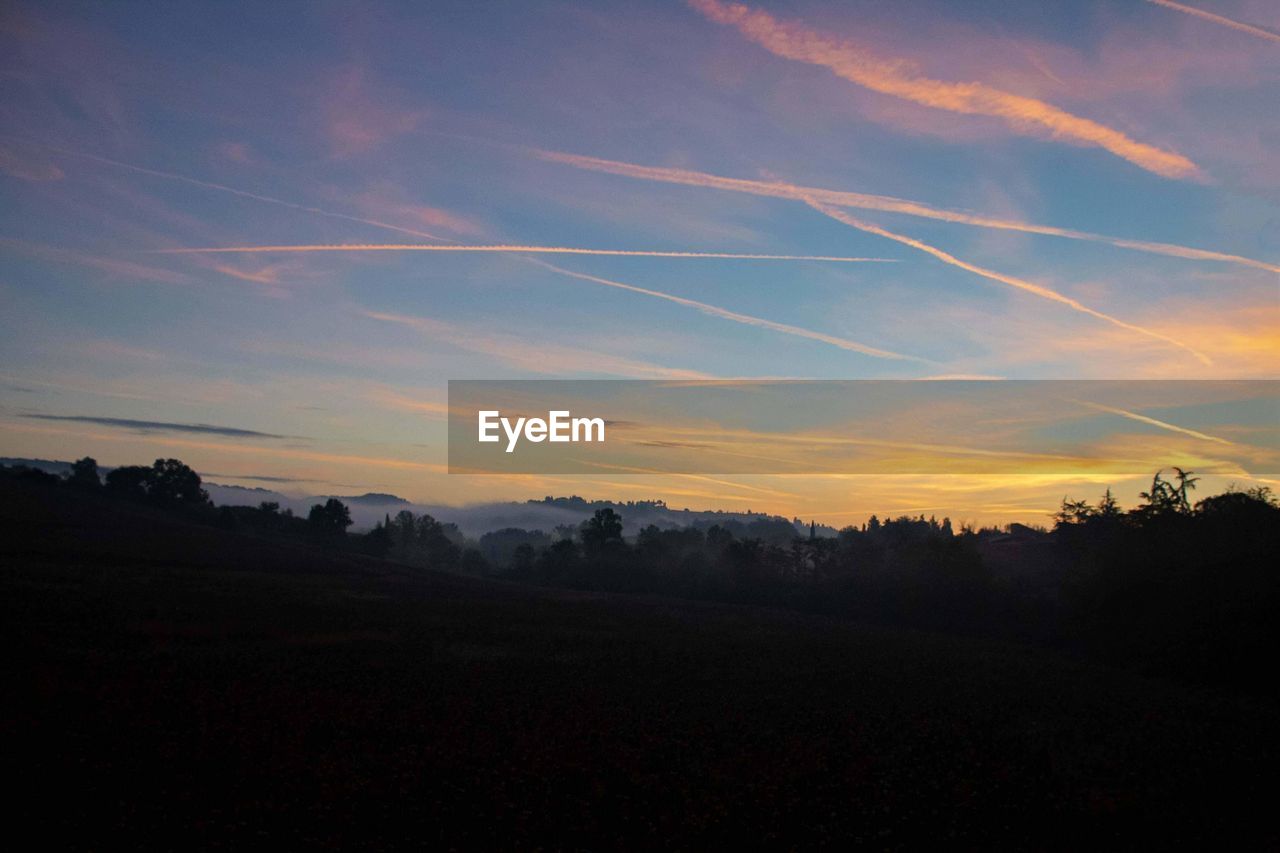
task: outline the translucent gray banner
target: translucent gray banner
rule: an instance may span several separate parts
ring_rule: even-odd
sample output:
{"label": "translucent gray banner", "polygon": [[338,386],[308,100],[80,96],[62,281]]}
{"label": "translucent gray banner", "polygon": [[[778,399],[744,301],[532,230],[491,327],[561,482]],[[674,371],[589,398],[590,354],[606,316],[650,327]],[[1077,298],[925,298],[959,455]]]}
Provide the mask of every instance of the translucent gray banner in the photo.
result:
{"label": "translucent gray banner", "polygon": [[858,380],[836,381],[764,380],[684,381],[647,380],[456,380],[449,383],[449,469],[451,473],[548,474],[1074,474],[1078,473],[1145,474],[1170,466],[1244,478],[1266,477],[1280,471],[1280,382],[1273,380],[1209,381],[1121,380]]}

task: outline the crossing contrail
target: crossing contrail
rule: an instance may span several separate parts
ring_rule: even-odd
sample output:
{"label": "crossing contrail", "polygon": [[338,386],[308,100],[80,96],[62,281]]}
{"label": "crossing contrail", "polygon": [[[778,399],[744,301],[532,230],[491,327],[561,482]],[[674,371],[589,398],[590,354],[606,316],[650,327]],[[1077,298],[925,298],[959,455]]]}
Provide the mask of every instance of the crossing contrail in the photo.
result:
{"label": "crossing contrail", "polygon": [[888,212],[964,225],[1101,243],[1131,250],[1186,259],[1223,262],[1280,273],[1280,265],[1233,254],[1161,242],[1133,240],[1096,233],[989,216],[933,206],[923,202],[895,197],[796,185],[784,182],[733,178],[685,169],[650,166],[562,152],[533,149],[532,153],[539,158],[581,169],[652,181],[708,188],[755,195],[804,201],[814,199],[834,206]]}
{"label": "crossing contrail", "polygon": [[1244,23],[1200,9],[1167,0],[1148,0],[1148,2],[1171,9],[1262,38],[1276,42],[1280,42],[1280,34],[1255,26]]}
{"label": "crossing contrail", "polygon": [[687,298],[630,284],[564,269],[530,257],[529,261],[560,274],[610,287],[637,293],[692,308],[706,314],[742,324],[770,330],[827,344],[845,350],[885,359],[924,362],[928,360],[873,347],[856,341],[741,313]]}
{"label": "crossing contrail", "polygon": [[857,219],[842,211],[810,199],[809,206],[829,217],[859,230],[893,240],[928,254],[947,264],[963,269],[974,274],[1067,306],[1078,312],[1097,318],[1116,326],[1178,347],[1188,352],[1206,365],[1213,363],[1210,358],[1186,343],[1167,335],[1120,319],[1087,306],[1077,300],[1042,285],[991,270],[972,264],[919,240],[892,232],[877,225]]}

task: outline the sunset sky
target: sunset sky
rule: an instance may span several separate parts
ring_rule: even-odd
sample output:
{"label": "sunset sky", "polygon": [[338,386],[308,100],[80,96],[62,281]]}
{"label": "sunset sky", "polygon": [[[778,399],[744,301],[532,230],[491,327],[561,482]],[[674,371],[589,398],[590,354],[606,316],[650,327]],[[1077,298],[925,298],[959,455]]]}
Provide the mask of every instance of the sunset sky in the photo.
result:
{"label": "sunset sky", "polygon": [[[0,26],[0,455],[129,464],[176,455],[213,481],[308,494],[389,491],[420,502],[457,503],[577,493],[593,498],[663,498],[675,506],[762,510],[844,525],[876,511],[1044,523],[1065,492],[1092,499],[1110,483],[1131,503],[1143,481],[1085,472],[1073,477],[597,476],[463,476],[446,474],[447,379],[594,378],[796,378],[1277,379],[1280,356],[1280,5],[1271,0],[994,2],[692,3],[4,3]],[[1166,428],[1099,411],[1156,440]]]}

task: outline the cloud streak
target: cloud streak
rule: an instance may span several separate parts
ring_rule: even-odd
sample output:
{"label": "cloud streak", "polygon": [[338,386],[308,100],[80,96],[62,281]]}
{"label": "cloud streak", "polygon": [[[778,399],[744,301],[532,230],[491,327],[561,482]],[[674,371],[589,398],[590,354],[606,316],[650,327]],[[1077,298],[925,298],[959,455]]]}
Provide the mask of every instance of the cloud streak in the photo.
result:
{"label": "cloud streak", "polygon": [[741,313],[716,306],[671,294],[621,282],[564,269],[545,262],[530,258],[531,262],[562,275],[652,297],[695,309],[705,314],[745,325],[766,329],[830,345],[845,350],[884,359],[923,362],[928,360],[873,347],[856,341]]}
{"label": "cloud streak", "polygon": [[1179,426],[1123,409],[1115,408],[1085,401],[1075,401],[1086,407],[1115,415],[1138,422],[1154,426],[1169,431],[1208,441],[1230,446],[1235,446],[1233,442],[1197,431]]}
{"label": "cloud streak", "polygon": [[811,200],[809,206],[829,217],[859,230],[896,241],[930,255],[943,262],[974,274],[1067,306],[1076,311],[1104,321],[1116,326],[1163,342],[1183,349],[1207,365],[1213,363],[1209,357],[1182,341],[1170,336],[1120,319],[1085,305],[1077,300],[1042,285],[991,270],[969,263],[935,247],[918,240],[886,230],[874,224],[859,220],[841,211]]}
{"label": "cloud streak", "polygon": [[1148,2],[1206,20],[1219,25],[1275,42],[1280,43],[1280,34],[1255,26],[1244,23],[1200,9],[1167,0],[1148,0]]}
{"label": "cloud streak", "polygon": [[445,239],[429,232],[407,228],[381,221],[333,211],[256,193],[179,174],[161,171],[91,154],[59,148],[50,148],[57,153],[164,179],[179,182],[312,214],[366,225],[432,240]]}
{"label": "cloud streak", "polygon": [[1071,113],[1034,98],[1014,94],[980,83],[957,83],[926,78],[902,60],[881,58],[855,45],[793,23],[781,22],[766,12],[736,3],[723,3],[718,0],[689,0],[690,6],[714,22],[736,28],[744,37],[780,57],[825,67],[838,76],[864,88],[926,106],[960,114],[990,116],[1003,120],[1014,132],[1059,140],[1078,145],[1099,147],[1146,170],[1168,178],[1201,178],[1200,170],[1191,160],[1177,153],[1134,140],[1118,130]]}
{"label": "cloud streak", "polygon": [[[449,466],[435,463],[418,462],[400,459],[324,452],[285,447],[237,444],[162,436],[147,439],[151,444],[200,450],[220,451],[235,454],[265,456],[273,460],[285,458],[364,467],[369,466],[408,471],[417,471],[447,475]],[[131,440],[117,434],[86,432],[78,430],[69,431],[52,427],[27,427],[17,424],[3,424],[6,428],[35,431],[45,434],[72,435],[106,441],[119,442]]]}
{"label": "cloud streak", "polygon": [[312,245],[275,245],[228,247],[200,247],[154,250],[148,254],[224,254],[342,252],[398,252],[415,251],[469,253],[554,254],[606,256],[651,257],[687,259],[728,259],[831,262],[848,263],[896,263],[896,259],[859,257],[674,251],[629,250],[516,245],[406,244],[316,244]]}
{"label": "cloud streak", "polygon": [[1161,242],[1132,240],[1096,233],[987,216],[933,206],[923,202],[894,197],[795,185],[779,181],[765,181],[726,177],[690,170],[642,165],[562,152],[533,149],[532,153],[539,158],[585,170],[607,173],[636,179],[716,189],[754,195],[803,201],[814,199],[834,206],[888,212],[964,225],[1108,244],[1120,248],[1192,260],[1223,262],[1280,273],[1280,265],[1237,255]]}
{"label": "cloud streak", "polygon": [[435,340],[439,340],[466,351],[487,355],[506,362],[515,368],[546,375],[561,375],[587,372],[651,379],[710,379],[709,374],[697,371],[673,368],[604,353],[558,344],[538,344],[515,338],[458,326],[434,319],[363,310],[362,315],[370,319],[411,328]]}
{"label": "cloud streak", "polygon": [[137,430],[145,432],[174,432],[219,435],[227,437],[244,438],[293,439],[298,437],[268,433],[246,429],[203,424],[194,424],[138,420],[107,417],[72,415],[30,414],[23,417],[40,420],[87,423],[111,427]]}

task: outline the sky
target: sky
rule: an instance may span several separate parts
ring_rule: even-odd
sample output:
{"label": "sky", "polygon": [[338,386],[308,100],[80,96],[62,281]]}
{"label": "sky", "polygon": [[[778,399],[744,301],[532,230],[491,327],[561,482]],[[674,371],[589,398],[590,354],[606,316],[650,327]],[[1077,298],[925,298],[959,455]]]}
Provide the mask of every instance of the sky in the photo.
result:
{"label": "sky", "polygon": [[[460,503],[569,494],[798,515],[837,525],[904,511],[984,521],[1045,521],[1065,492],[1092,498],[1109,484],[1131,502],[1144,481],[1092,472],[1073,477],[777,476],[722,478],[624,473],[562,477],[447,474],[445,411],[448,379],[627,378],[690,380],[737,378],[1274,379],[1280,356],[1280,7],[1269,0],[1090,0],[1037,3],[692,3],[4,3],[0,16],[0,455],[65,459],[91,454],[106,466],[176,455],[212,480],[308,493],[386,491],[426,503]],[[1153,441],[1170,430],[1111,413]]]}

